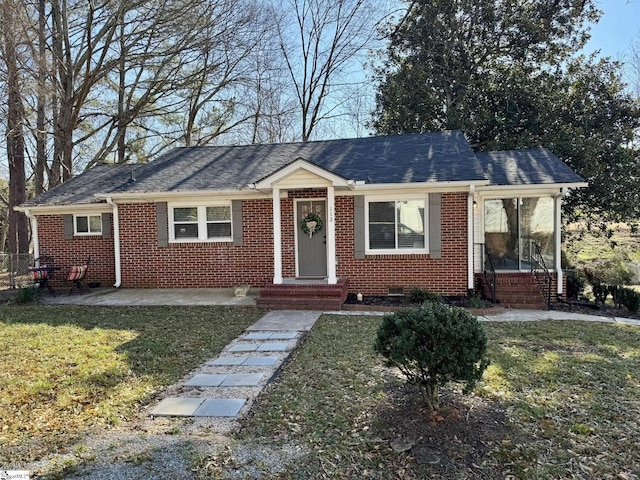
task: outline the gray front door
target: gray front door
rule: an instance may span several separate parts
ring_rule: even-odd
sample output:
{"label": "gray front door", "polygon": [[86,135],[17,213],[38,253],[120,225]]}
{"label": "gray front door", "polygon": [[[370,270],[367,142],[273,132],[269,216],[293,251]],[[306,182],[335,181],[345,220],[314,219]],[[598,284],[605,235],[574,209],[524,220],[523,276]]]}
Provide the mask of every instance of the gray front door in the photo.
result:
{"label": "gray front door", "polygon": [[[297,201],[296,229],[297,227],[298,275],[301,277],[326,277],[327,273],[326,230],[325,218],[326,206],[325,201],[321,200]],[[320,230],[309,233],[305,233],[302,223],[305,218],[309,218],[309,214],[314,214],[320,217],[322,221],[322,226]],[[312,223],[306,230],[313,230],[314,227]]]}

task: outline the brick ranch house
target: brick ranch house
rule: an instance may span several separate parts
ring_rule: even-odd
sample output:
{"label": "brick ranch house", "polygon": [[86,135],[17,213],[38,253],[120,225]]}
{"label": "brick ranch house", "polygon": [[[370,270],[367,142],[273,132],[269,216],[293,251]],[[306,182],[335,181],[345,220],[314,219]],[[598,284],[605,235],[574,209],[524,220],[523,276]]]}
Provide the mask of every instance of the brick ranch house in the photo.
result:
{"label": "brick ranch house", "polygon": [[262,289],[261,304],[324,308],[341,304],[348,292],[384,296],[419,286],[446,296],[468,295],[488,268],[499,276],[497,297],[505,304],[518,304],[516,292],[509,293],[507,285],[525,281],[540,296],[540,287],[530,280],[532,259],[541,257],[550,271],[554,297],[563,293],[560,231],[562,198],[570,189],[585,186],[584,180],[546,149],[475,154],[461,131],[442,132],[283,144],[176,148],[145,165],[99,165],[17,207],[31,219],[35,256],[52,255],[57,265],[74,265],[92,257],[87,281],[123,288],[229,287],[248,285]]}

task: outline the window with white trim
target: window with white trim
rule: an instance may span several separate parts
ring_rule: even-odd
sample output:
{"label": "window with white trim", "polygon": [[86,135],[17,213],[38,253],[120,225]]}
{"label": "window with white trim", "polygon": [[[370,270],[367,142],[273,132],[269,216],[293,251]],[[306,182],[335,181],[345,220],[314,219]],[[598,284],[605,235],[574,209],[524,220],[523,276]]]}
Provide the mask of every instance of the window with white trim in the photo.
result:
{"label": "window with white trim", "polygon": [[371,253],[427,253],[428,248],[427,235],[427,221],[425,213],[427,208],[427,200],[423,198],[415,198],[403,200],[369,198],[366,202],[366,217],[367,251]]}
{"label": "window with white trim", "polygon": [[174,242],[223,241],[232,241],[232,231],[231,204],[227,202],[222,204],[203,205],[193,206],[186,205],[184,206],[176,205],[169,208],[170,216],[169,220],[170,226],[170,240]]}
{"label": "window with white trim", "polygon": [[96,214],[94,215],[74,215],[74,235],[82,236],[83,235],[102,235],[102,218],[101,214]]}

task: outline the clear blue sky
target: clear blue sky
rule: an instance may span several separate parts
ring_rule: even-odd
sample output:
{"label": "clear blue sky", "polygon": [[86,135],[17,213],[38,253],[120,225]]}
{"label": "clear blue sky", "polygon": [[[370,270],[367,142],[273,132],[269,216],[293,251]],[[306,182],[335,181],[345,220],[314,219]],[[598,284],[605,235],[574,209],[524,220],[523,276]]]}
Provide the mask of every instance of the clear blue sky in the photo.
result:
{"label": "clear blue sky", "polygon": [[592,37],[587,46],[587,51],[589,52],[600,49],[603,55],[610,56],[615,59],[624,60],[634,40],[640,41],[640,0],[598,0],[598,6],[604,13],[599,23],[593,27],[591,31]]}

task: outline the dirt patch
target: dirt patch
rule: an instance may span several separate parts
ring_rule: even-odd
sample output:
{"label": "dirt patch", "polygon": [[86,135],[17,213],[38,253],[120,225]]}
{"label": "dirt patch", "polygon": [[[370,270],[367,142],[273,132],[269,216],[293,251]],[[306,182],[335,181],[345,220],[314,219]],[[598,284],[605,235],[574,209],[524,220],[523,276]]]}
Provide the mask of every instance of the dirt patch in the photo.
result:
{"label": "dirt patch", "polygon": [[493,455],[505,443],[510,443],[515,433],[509,423],[505,413],[497,404],[475,396],[466,396],[451,390],[441,392],[441,411],[436,414],[430,413],[425,409],[418,388],[412,385],[405,385],[389,387],[386,398],[378,409],[374,434],[387,441],[397,454],[407,456],[414,465],[416,475],[428,475],[432,478],[453,479],[504,479],[504,472]]}

